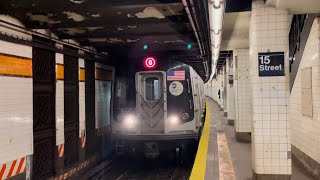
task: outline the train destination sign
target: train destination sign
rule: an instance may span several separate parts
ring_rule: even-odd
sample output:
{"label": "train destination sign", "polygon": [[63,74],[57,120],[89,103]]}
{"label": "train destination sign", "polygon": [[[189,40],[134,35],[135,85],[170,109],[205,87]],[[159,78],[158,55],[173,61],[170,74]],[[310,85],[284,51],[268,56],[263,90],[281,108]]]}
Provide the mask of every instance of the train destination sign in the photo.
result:
{"label": "train destination sign", "polygon": [[283,76],[285,75],[284,63],[284,52],[269,52],[267,53],[258,53],[258,58],[259,64],[258,62],[259,68],[258,66],[259,72],[259,76]]}

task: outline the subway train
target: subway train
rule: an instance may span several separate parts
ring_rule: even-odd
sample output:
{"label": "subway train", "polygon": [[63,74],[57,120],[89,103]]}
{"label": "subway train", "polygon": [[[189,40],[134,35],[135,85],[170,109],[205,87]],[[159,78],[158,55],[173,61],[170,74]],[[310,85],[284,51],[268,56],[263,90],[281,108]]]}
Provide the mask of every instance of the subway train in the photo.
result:
{"label": "subway train", "polygon": [[131,153],[142,152],[147,158],[154,158],[160,155],[160,152],[174,151],[178,154],[191,149],[196,150],[198,140],[199,140],[204,122],[205,105],[204,86],[203,81],[193,68],[185,64],[176,62],[158,65],[156,58],[150,57],[144,60],[143,66],[130,64],[121,67],[123,73],[118,75],[119,78],[116,80],[114,117],[112,124],[112,131],[116,141],[116,151],[119,153]]}

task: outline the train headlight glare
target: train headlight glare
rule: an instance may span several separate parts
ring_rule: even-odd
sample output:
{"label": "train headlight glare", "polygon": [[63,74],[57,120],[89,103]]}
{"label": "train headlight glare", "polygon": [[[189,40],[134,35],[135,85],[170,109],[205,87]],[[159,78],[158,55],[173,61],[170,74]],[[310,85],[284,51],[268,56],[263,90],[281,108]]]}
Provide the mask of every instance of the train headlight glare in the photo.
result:
{"label": "train headlight glare", "polygon": [[137,123],[137,119],[136,116],[132,115],[133,114],[129,114],[125,116],[124,120],[124,124],[127,128],[131,128],[135,127]]}
{"label": "train headlight glare", "polygon": [[170,116],[169,119],[169,123],[172,125],[176,125],[178,122],[178,117],[176,116]]}
{"label": "train headlight glare", "polygon": [[187,120],[189,118],[189,114],[187,113],[182,113],[182,118],[183,120]]}

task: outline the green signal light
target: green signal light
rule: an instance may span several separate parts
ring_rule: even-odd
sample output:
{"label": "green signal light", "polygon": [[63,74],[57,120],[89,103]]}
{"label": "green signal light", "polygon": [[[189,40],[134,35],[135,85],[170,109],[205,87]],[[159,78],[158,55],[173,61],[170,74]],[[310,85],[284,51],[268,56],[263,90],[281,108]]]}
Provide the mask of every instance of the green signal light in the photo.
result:
{"label": "green signal light", "polygon": [[192,47],[191,43],[190,45],[189,43],[187,46],[188,49],[191,49]]}
{"label": "green signal light", "polygon": [[148,45],[144,45],[143,48],[144,50],[148,49]]}

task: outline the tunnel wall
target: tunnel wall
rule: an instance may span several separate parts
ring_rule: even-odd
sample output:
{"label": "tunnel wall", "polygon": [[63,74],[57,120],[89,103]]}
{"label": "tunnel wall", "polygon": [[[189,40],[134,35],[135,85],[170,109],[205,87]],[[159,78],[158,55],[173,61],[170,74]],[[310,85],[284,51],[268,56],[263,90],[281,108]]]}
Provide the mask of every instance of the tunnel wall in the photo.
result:
{"label": "tunnel wall", "polygon": [[[26,176],[25,170],[26,166],[26,161],[30,162],[30,156],[33,152],[33,116],[32,81],[32,48],[27,46],[12,43],[0,40],[0,82],[1,86],[0,91],[0,157],[0,179],[12,177],[17,175],[22,176]],[[26,38],[31,38],[31,36],[0,27],[0,31],[6,33],[20,36]],[[0,15],[0,19],[6,19],[17,25],[22,25],[20,22],[10,17],[4,15]],[[10,167],[14,167],[16,171],[10,173]],[[17,168],[21,163],[21,166],[18,170]]]}
{"label": "tunnel wall", "polygon": [[[5,39],[0,39],[0,122],[0,179],[26,179],[65,178],[70,177],[78,172],[96,164],[98,162],[109,155],[113,149],[111,137],[110,122],[98,127],[95,127],[97,109],[112,119],[112,111],[106,112],[105,107],[98,103],[94,106],[90,107],[86,107],[87,101],[94,99],[95,94],[101,97],[104,93],[97,94],[94,85],[94,81],[108,81],[110,109],[112,108],[114,73],[114,68],[100,63],[94,63],[93,61],[77,57],[72,57],[77,65],[75,71],[77,79],[73,82],[77,92],[78,96],[74,99],[78,105],[76,113],[78,114],[72,117],[77,125],[75,130],[76,136],[71,140],[74,147],[70,148],[69,144],[69,154],[76,156],[74,161],[70,164],[66,165],[66,159],[68,159],[66,152],[66,109],[65,103],[69,103],[70,99],[66,101],[66,90],[71,87],[66,87],[65,82],[65,74],[71,72],[65,71],[66,65],[66,56],[63,52],[38,48],[43,50],[43,52],[52,52],[54,58],[47,58],[46,54],[42,54],[43,62],[53,63],[54,81],[52,81],[51,92],[54,102],[42,101],[45,102],[41,106],[47,109],[52,109],[53,114],[41,113],[43,121],[39,123],[47,123],[48,119],[52,119],[54,122],[51,128],[53,133],[52,137],[53,149],[42,149],[44,156],[42,157],[35,157],[35,149],[40,147],[36,147],[34,142],[35,136],[34,128],[36,112],[42,112],[34,109],[35,100],[34,71],[34,48],[32,43],[23,45],[16,42],[11,42]],[[21,38],[28,41],[33,42],[34,38],[28,30],[22,32],[14,28],[1,24],[0,28],[0,32],[4,35]],[[44,172],[45,176],[33,177],[39,170],[34,167],[34,161],[39,162],[45,169],[46,163],[50,163],[50,172]],[[87,69],[86,64],[90,61],[92,64],[92,71],[90,71],[93,82],[93,87],[87,92],[86,85]],[[11,17],[4,15],[0,15],[0,19],[19,26],[24,27],[22,23]],[[36,30],[46,35],[56,37],[54,34],[41,30]],[[64,46],[60,44],[53,44],[55,48],[64,50]],[[86,53],[75,48],[75,52],[80,56]],[[108,73],[101,73],[97,68],[108,69]],[[42,87],[38,87],[39,91],[37,95],[41,95]],[[67,42],[78,46],[77,42],[67,41]],[[94,122],[92,127],[88,127],[89,122]],[[92,92],[93,96],[87,96],[88,92]],[[89,115],[88,108],[91,109],[90,120]],[[43,68],[42,72],[46,73],[47,69]],[[53,104],[54,109],[47,104]],[[51,160],[44,158],[50,156]],[[99,77],[95,76],[100,73]]]}
{"label": "tunnel wall", "polygon": [[[221,70],[221,71],[217,73],[215,78],[213,78],[210,82],[206,83],[204,87],[205,89],[205,95],[211,98],[215,101],[216,101],[220,108],[224,111],[224,96],[225,91],[224,84],[224,79],[223,70]],[[218,93],[220,89],[220,97]]]}
{"label": "tunnel wall", "polygon": [[314,169],[318,169],[317,172],[318,178],[320,174],[320,145],[320,103],[320,50],[320,17],[314,19],[314,21],[304,50],[299,68],[295,79],[290,97],[290,115],[292,143],[293,147],[292,149],[294,157],[296,157],[306,165]]}
{"label": "tunnel wall", "polygon": [[226,81],[227,91],[226,90],[227,96],[227,115],[228,123],[230,124],[234,124],[235,116],[236,116],[235,111],[235,89],[233,77],[234,77],[233,68],[233,58],[231,57],[226,59],[227,75]]}

